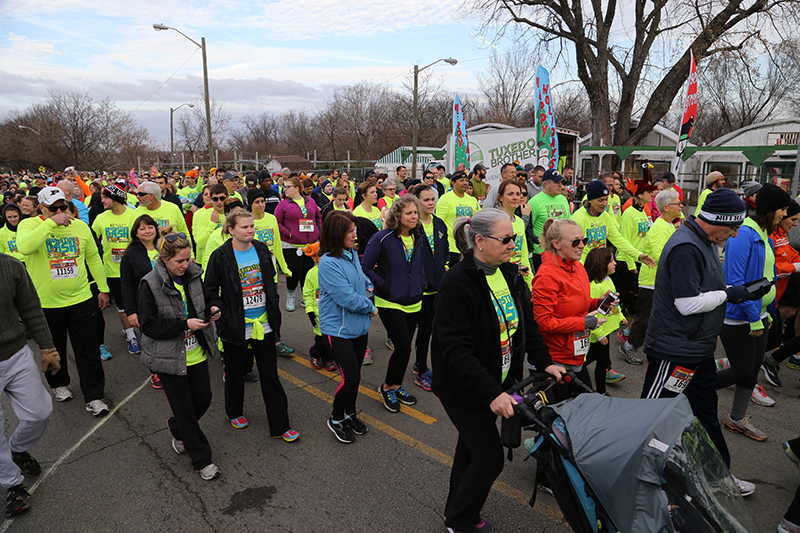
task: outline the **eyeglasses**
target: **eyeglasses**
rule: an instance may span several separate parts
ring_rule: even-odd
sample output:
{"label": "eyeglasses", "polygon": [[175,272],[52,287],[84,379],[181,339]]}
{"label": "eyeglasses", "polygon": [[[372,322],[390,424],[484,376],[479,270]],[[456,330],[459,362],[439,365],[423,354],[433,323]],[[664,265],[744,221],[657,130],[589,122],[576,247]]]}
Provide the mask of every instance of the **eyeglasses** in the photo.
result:
{"label": "eyeglasses", "polygon": [[212,197],[211,200],[215,202],[223,201],[228,197],[224,196],[215,196],[217,197]]}
{"label": "eyeglasses", "polygon": [[499,241],[504,245],[508,244],[512,241],[516,240],[517,236],[515,233],[514,235],[508,236],[501,238],[495,237],[490,235],[486,236],[486,237]]}
{"label": "eyeglasses", "polygon": [[571,244],[573,248],[576,248],[582,243],[584,246],[588,244],[589,240],[589,239],[585,237],[583,238],[578,238],[571,240]]}
{"label": "eyeglasses", "polygon": [[139,197],[143,197],[148,195],[151,193],[142,192],[138,192],[135,194]]}
{"label": "eyeglasses", "polygon": [[68,210],[68,206],[66,203],[58,206],[44,206],[52,213],[54,213],[60,210],[61,211],[66,211]]}
{"label": "eyeglasses", "polygon": [[396,186],[395,188],[384,188],[383,190],[386,192],[393,192],[397,190]]}
{"label": "eyeglasses", "polygon": [[179,233],[172,233],[167,235],[163,237],[166,241],[172,243],[176,242],[179,238],[185,239],[187,238],[186,234],[182,232],[177,232]]}
{"label": "eyeglasses", "polygon": [[674,203],[666,204],[669,206],[680,206],[684,204],[681,202],[676,202],[678,203]]}

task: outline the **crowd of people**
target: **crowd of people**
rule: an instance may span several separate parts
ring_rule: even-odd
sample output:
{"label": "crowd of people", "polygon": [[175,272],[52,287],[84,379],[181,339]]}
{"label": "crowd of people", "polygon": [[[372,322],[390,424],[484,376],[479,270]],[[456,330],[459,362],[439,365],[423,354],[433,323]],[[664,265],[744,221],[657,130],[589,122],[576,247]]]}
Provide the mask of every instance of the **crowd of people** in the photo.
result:
{"label": "crowd of people", "polygon": [[[294,443],[301,435],[290,423],[288,401],[278,373],[277,358],[295,353],[281,338],[282,315],[302,308],[309,319],[310,365],[342,375],[326,425],[340,443],[352,443],[369,430],[356,409],[362,367],[374,363],[367,336],[373,318],[380,318],[391,354],[377,390],[387,411],[394,413],[418,401],[403,385],[409,370],[416,386],[437,396],[458,433],[444,517],[450,532],[492,532],[480,511],[504,463],[496,417],[513,417],[515,400],[505,391],[528,371],[543,371],[560,381],[567,370],[602,395],[627,378],[618,365],[648,363],[641,398],[685,396],[727,465],[732,463],[721,428],[761,441],[768,437],[747,414],[749,404],[775,405],[758,381],[760,369],[771,386],[781,386],[780,363],[800,370],[795,322],[800,324],[800,256],[786,236],[800,217],[800,205],[774,185],[747,184],[743,201],[718,172],[710,173],[694,216],[683,215],[683,192],[670,172],[654,180],[645,161],[641,180],[607,172],[586,184],[584,197],[577,202],[570,166],[560,170],[510,163],[502,166],[500,183],[486,184],[486,167],[430,168],[417,180],[401,166],[394,177],[370,172],[359,185],[345,173],[246,173],[220,169],[163,172],[91,174],[69,168],[59,174],[11,174],[1,181],[3,201],[0,235],[0,299],[7,312],[0,328],[0,380],[21,422],[10,439],[0,439],[0,484],[8,489],[6,517],[15,516],[30,507],[22,475],[35,476],[42,469],[29,452],[45,431],[53,403],[73,399],[66,352],[69,338],[85,409],[96,417],[109,413],[102,362],[114,356],[105,344],[104,308],[114,304],[130,354],[140,354],[154,388],[164,390],[171,412],[168,423],[173,451],[186,456],[204,481],[221,475],[199,422],[211,404],[209,358],[222,360],[225,414],[233,429],[248,427],[244,406],[245,382],[259,382],[272,437]],[[717,389],[735,386],[733,406],[721,425],[717,413]],[[26,334],[38,344],[48,392],[35,372]],[[785,531],[799,531],[800,493],[781,525]],[[753,494],[755,484],[735,478],[743,495]],[[718,335],[728,357],[714,359]],[[278,288],[278,271],[286,277],[286,300]],[[612,364],[610,341],[616,335],[620,342]],[[783,444],[787,454],[800,465],[789,442]]]}

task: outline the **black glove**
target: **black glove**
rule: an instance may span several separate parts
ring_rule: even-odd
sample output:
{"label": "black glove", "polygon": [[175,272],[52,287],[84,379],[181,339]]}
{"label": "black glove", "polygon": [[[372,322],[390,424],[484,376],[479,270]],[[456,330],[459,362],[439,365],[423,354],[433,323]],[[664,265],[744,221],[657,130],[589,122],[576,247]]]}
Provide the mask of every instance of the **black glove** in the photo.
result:
{"label": "black glove", "polygon": [[727,297],[729,303],[738,304],[747,301],[751,301],[760,299],[770,291],[771,286],[767,286],[751,293],[744,285],[729,286],[725,290]]}
{"label": "black glove", "polygon": [[307,315],[310,321],[311,321],[312,327],[316,327],[317,325],[317,323],[315,313],[311,312],[310,311]]}

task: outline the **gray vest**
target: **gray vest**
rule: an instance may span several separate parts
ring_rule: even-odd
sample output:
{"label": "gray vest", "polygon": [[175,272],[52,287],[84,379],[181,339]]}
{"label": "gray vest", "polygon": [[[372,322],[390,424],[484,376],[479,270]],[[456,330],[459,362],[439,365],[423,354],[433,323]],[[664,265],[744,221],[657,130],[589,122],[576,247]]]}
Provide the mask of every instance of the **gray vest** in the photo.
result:
{"label": "gray vest", "polygon": [[644,350],[647,355],[680,364],[696,364],[708,357],[713,357],[717,339],[725,316],[725,304],[721,305],[709,312],[685,316],[681,315],[675,306],[672,291],[673,276],[679,280],[685,265],[670,263],[669,255],[676,246],[687,244],[692,245],[703,262],[703,275],[699,292],[725,290],[726,284],[722,265],[719,259],[717,246],[706,239],[704,233],[694,221],[694,217],[690,217],[683,226],[676,231],[666,244],[660,258],[656,277],[651,316],[646,335]]}
{"label": "gray vest", "polygon": [[[170,339],[153,339],[143,334],[141,338],[141,363],[153,372],[174,375],[186,375],[187,371],[184,337],[180,336]],[[148,283],[158,308],[159,317],[167,317],[177,319],[183,319],[183,301],[179,292],[175,288],[164,266],[158,261],[155,266],[154,270],[143,277],[141,283]],[[184,277],[184,289],[197,314],[197,318],[206,320],[205,305],[202,283],[200,276],[202,269],[191,261]],[[218,353],[217,338],[212,325],[195,332],[203,337],[201,344],[208,355],[212,357]]]}

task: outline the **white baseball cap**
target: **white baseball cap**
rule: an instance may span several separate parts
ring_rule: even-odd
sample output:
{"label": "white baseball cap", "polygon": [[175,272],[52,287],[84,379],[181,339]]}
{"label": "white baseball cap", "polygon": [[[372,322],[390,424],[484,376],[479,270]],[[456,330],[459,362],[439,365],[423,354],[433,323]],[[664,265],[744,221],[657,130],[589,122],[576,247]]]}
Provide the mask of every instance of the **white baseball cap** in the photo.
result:
{"label": "white baseball cap", "polygon": [[56,187],[44,187],[38,194],[38,200],[40,204],[47,206],[51,206],[56,202],[60,200],[66,200],[64,192],[60,188]]}

